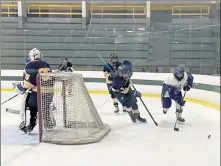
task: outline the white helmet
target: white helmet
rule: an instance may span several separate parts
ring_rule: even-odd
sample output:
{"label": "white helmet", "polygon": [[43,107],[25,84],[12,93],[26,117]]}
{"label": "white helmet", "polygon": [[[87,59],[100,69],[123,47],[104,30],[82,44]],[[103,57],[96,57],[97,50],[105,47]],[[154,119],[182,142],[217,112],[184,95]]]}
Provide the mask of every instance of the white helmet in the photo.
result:
{"label": "white helmet", "polygon": [[31,61],[38,59],[42,59],[43,54],[41,54],[40,50],[36,49],[38,48],[32,48],[34,49],[30,50],[29,55],[29,59],[30,57]]}

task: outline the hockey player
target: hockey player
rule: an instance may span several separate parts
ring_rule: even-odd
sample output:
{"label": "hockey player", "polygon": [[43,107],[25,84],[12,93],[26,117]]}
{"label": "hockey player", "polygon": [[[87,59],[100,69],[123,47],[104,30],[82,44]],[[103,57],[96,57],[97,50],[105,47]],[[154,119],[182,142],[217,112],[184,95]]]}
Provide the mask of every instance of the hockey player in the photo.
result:
{"label": "hockey player", "polygon": [[[25,66],[24,73],[24,81],[16,86],[15,90],[20,93],[26,93],[27,91],[29,92],[27,95],[25,106],[29,108],[30,112],[30,122],[28,126],[26,126],[26,122],[22,122],[20,125],[20,129],[26,133],[31,132],[34,128],[36,126],[37,112],[38,111],[37,104],[37,92],[36,81],[36,77],[38,73],[42,73],[51,72],[51,68],[50,68],[49,64],[44,61],[41,60],[43,55],[41,53],[38,49],[34,48],[29,53],[30,62]],[[49,95],[47,96],[52,102],[52,99],[53,95]],[[49,110],[49,105],[48,108],[45,108]]]}
{"label": "hockey player", "polygon": [[185,72],[183,68],[181,67],[177,67],[174,73],[169,75],[167,79],[164,82],[162,87],[161,98],[162,105],[163,109],[163,113],[166,114],[172,104],[172,100],[174,100],[176,104],[176,114],[178,121],[183,122],[185,122],[185,119],[182,117],[183,107],[184,106],[186,101],[184,100],[183,99],[181,90],[188,91],[193,87],[193,76],[189,73]]}
{"label": "hockey player", "polygon": [[73,66],[71,62],[69,62],[67,57],[64,57],[62,60],[62,62],[59,66],[57,70],[58,71],[69,72],[73,72],[74,71]]}
{"label": "hockey player", "polygon": [[130,117],[132,121],[132,122],[136,123],[138,121],[145,123],[146,121],[146,119],[140,117],[140,114],[137,103],[137,97],[141,97],[141,93],[137,91],[131,89],[130,80],[130,79],[132,75],[132,64],[128,61],[123,61],[122,65],[120,65],[117,71],[118,74],[112,78],[113,83],[112,84],[112,89],[119,102],[124,106],[126,107],[126,110]]}
{"label": "hockey player", "polygon": [[[118,68],[121,64],[122,63],[118,61],[118,57],[116,53],[111,53],[110,58],[110,59],[109,63],[105,64],[103,69],[104,77],[106,78],[106,82],[109,93],[110,94],[113,101],[113,104],[115,108],[114,112],[116,113],[120,113],[119,112],[118,102],[116,97],[112,90],[112,82],[111,78],[113,74],[114,76],[115,70],[116,72]],[[123,107],[123,112],[126,112],[124,105]]]}

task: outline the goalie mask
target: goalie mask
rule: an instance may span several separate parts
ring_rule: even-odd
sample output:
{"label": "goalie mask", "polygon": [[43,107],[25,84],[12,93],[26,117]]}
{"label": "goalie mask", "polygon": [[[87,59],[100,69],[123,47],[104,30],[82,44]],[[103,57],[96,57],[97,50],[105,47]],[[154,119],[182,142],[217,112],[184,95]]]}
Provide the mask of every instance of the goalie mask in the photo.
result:
{"label": "goalie mask", "polygon": [[37,60],[38,60],[42,59],[43,55],[44,54],[41,54],[40,50],[39,50],[36,48],[32,49],[29,53],[29,55],[30,61]]}

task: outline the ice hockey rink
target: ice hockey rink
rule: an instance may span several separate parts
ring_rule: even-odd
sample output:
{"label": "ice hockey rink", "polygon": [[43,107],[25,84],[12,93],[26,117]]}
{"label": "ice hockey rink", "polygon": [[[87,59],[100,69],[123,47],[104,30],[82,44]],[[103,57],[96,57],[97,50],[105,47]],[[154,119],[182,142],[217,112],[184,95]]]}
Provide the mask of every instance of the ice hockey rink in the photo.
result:
{"label": "ice hockey rink", "polygon": [[[186,122],[184,125],[178,124],[180,131],[176,133],[173,129],[175,120],[174,107],[165,115],[162,113],[161,104],[159,98],[143,98],[148,108],[159,125],[157,128],[153,122],[147,112],[139,101],[141,115],[147,118],[148,123],[144,124],[139,123],[133,124],[128,115],[121,112],[118,116],[113,113],[112,102],[109,95],[91,94],[92,99],[103,121],[109,124],[111,130],[100,142],[91,144],[74,146],[39,143],[37,126],[31,135],[25,135],[17,129],[20,122],[19,115],[6,112],[5,109],[10,108],[19,109],[20,105],[19,97],[8,102],[2,106],[1,119],[1,161],[3,166],[72,166],[135,166],[139,165],[158,166],[192,166],[196,165],[205,166],[216,166],[220,165],[220,113],[218,110],[197,104],[187,102],[184,111],[184,115]],[[3,101],[11,97],[15,93],[9,92],[3,92],[1,98]],[[210,133],[210,139],[207,138]]]}

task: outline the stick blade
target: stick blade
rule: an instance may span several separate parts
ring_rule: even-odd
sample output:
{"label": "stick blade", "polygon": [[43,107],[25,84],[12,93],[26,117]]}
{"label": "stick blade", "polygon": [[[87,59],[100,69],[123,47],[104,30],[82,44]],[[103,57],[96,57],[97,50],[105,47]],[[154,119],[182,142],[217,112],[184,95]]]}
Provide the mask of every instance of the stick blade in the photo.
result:
{"label": "stick blade", "polygon": [[6,112],[12,113],[15,114],[20,114],[20,110],[10,109],[11,108],[6,108]]}

